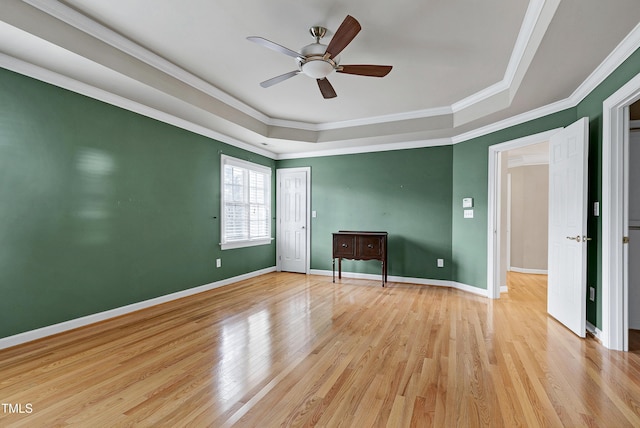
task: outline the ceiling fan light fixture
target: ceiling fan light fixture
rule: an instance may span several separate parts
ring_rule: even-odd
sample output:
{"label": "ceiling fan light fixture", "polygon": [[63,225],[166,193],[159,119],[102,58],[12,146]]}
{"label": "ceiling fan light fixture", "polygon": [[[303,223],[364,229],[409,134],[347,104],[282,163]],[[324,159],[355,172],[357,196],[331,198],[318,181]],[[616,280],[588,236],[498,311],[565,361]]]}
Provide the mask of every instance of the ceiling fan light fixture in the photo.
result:
{"label": "ceiling fan light fixture", "polygon": [[372,65],[368,64],[340,65],[340,59],[339,55],[342,51],[355,37],[361,29],[359,22],[349,14],[336,31],[328,46],[319,42],[327,33],[326,27],[317,26],[311,27],[309,31],[316,42],[303,47],[299,53],[264,38],[255,36],[247,37],[248,40],[284,54],[296,58],[298,69],[261,82],[260,86],[267,88],[300,74],[304,74],[316,80],[322,96],[327,99],[336,97],[336,92],[326,77],[334,71],[346,74],[377,77],[384,77],[392,70],[391,66]]}
{"label": "ceiling fan light fixture", "polygon": [[317,79],[321,79],[327,77],[334,69],[334,65],[329,62],[324,60],[320,58],[321,59],[312,59],[301,64],[301,71],[306,75],[312,78]]}
{"label": "ceiling fan light fixture", "polygon": [[302,73],[314,79],[321,79],[327,77],[337,66],[339,58],[328,59],[324,57],[326,51],[327,45],[317,42],[304,46],[300,51],[303,57],[299,58],[299,66]]}

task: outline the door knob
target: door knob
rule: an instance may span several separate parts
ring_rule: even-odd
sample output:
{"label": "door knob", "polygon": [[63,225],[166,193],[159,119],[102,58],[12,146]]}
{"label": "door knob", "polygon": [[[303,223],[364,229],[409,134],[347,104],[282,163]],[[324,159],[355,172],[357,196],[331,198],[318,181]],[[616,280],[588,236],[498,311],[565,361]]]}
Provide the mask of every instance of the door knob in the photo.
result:
{"label": "door knob", "polygon": [[566,238],[572,240],[574,240],[578,242],[581,242],[581,238],[579,235],[574,237],[567,236]]}

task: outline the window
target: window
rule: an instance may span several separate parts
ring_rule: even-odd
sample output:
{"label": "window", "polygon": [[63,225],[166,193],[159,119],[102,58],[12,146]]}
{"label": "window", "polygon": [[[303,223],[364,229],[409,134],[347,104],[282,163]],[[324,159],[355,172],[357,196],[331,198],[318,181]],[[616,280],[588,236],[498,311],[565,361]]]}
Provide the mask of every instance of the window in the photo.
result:
{"label": "window", "polygon": [[223,155],[221,155],[221,187],[222,202],[221,243],[222,250],[226,249],[267,244],[271,243],[271,168]]}

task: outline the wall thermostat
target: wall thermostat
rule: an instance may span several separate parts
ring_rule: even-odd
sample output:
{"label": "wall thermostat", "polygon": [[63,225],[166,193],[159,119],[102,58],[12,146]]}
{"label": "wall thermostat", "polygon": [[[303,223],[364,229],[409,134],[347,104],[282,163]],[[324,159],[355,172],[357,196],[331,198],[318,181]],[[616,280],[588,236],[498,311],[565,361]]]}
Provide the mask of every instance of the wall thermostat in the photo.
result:
{"label": "wall thermostat", "polygon": [[469,198],[471,197],[467,198],[463,198],[463,208],[472,208],[473,206],[473,198]]}

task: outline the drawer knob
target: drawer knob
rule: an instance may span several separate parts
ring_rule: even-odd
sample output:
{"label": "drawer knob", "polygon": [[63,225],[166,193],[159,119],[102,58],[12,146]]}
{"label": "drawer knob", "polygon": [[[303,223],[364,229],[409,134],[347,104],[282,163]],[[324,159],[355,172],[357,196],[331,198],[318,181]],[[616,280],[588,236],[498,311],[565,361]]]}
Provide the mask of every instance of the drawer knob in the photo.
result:
{"label": "drawer knob", "polygon": [[343,243],[342,246],[343,247],[345,248],[349,246],[345,243]]}
{"label": "drawer knob", "polygon": [[373,248],[374,247],[373,244],[368,244],[368,246],[367,244],[368,248]]}

